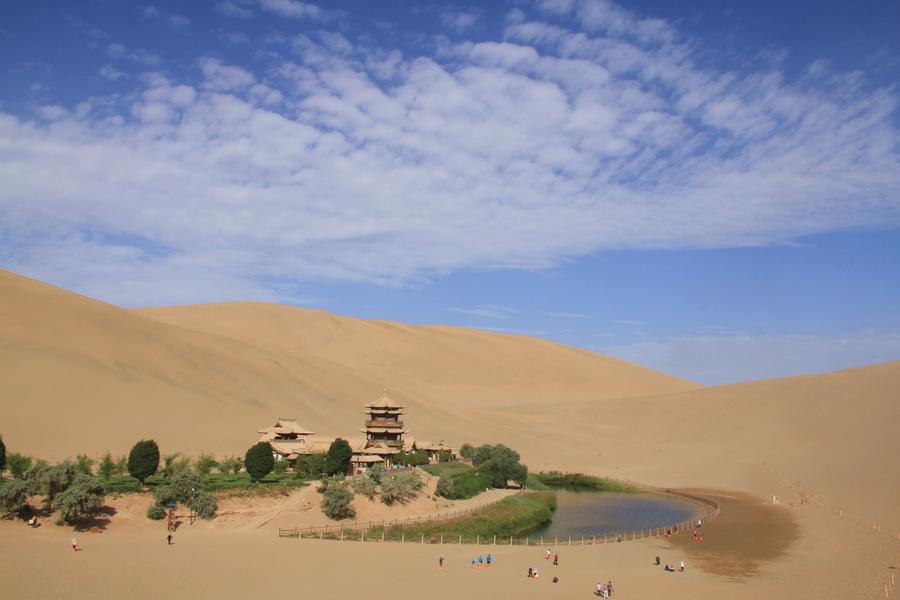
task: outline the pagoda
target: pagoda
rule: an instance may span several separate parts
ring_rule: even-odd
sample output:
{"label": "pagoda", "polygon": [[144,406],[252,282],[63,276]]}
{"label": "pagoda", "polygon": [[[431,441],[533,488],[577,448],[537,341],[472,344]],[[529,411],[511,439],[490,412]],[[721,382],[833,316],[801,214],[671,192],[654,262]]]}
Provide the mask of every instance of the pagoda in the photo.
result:
{"label": "pagoda", "polygon": [[363,452],[387,457],[404,451],[404,436],[407,432],[401,419],[404,412],[405,407],[392,400],[385,389],[380,399],[365,406],[368,417],[363,428],[359,430],[366,434],[365,447]]}

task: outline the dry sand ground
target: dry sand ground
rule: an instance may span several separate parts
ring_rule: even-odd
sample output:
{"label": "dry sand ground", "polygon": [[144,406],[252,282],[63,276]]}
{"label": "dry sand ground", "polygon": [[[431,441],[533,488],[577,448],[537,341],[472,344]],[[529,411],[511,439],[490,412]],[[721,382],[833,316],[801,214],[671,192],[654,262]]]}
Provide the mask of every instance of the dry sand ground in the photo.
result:
{"label": "dry sand ground", "polygon": [[[415,437],[452,442],[505,442],[520,450],[531,468],[560,468],[666,485],[714,488],[732,497],[700,546],[682,538],[565,549],[555,590],[548,565],[537,583],[524,577],[528,566],[541,560],[538,552],[522,548],[497,548],[494,570],[474,573],[465,567],[475,548],[444,548],[448,569],[436,571],[437,547],[278,540],[270,528],[195,526],[179,534],[177,547],[167,548],[155,524],[115,517],[104,535],[80,535],[86,550],[73,556],[67,547],[69,531],[51,526],[32,531],[19,524],[0,523],[0,571],[9,597],[244,597],[261,593],[342,598],[363,593],[401,597],[588,596],[597,576],[615,581],[618,598],[739,598],[763,595],[772,598],[879,598],[900,550],[900,362],[824,375],[705,388],[618,361],[542,341],[447,327],[417,327],[336,317],[323,312],[251,303],[127,311],[10,274],[0,273],[0,383],[4,395],[2,433],[9,449],[56,459],[78,453],[125,452],[138,437],[155,437],[165,451],[239,453],[254,440],[253,430],[279,416],[293,417],[322,434],[353,435],[362,418],[360,405],[378,396],[383,385],[410,407],[407,421]],[[663,574],[648,564],[657,553],[689,564],[686,574]],[[776,494],[784,503],[766,508],[758,503]]]}

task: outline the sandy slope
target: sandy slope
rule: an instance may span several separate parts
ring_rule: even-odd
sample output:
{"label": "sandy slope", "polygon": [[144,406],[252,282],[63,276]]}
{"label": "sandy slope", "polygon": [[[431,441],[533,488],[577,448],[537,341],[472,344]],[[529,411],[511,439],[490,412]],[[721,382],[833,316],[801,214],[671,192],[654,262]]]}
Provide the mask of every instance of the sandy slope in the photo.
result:
{"label": "sandy slope", "polygon": [[[4,391],[2,432],[10,448],[53,458],[78,452],[123,451],[140,435],[153,436],[169,451],[241,451],[253,437],[252,430],[276,416],[292,416],[319,432],[350,435],[361,418],[360,406],[386,385],[409,406],[408,423],[418,437],[443,437],[452,442],[504,441],[519,449],[532,468],[561,468],[667,484],[741,491],[760,499],[776,495],[785,502],[777,508],[798,528],[799,536],[777,561],[765,561],[737,580],[716,573],[715,566],[668,584],[646,575],[642,561],[661,541],[604,549],[602,562],[628,583],[629,598],[653,598],[666,591],[693,598],[749,597],[804,598],[823,594],[876,599],[889,569],[898,559],[900,520],[900,362],[824,375],[703,388],[610,359],[545,342],[444,327],[412,327],[336,317],[320,312],[260,304],[236,304],[126,311],[9,274],[0,274],[0,385]],[[453,587],[442,588],[428,567],[434,552],[408,547],[315,546],[304,542],[289,546],[256,534],[233,540],[198,534],[186,557],[196,565],[190,584],[197,596],[238,597],[255,585],[274,593],[276,585],[248,575],[247,584],[234,581],[232,566],[259,564],[273,577],[299,563],[306,565],[322,598],[362,591],[362,582],[404,564],[402,597],[420,597],[426,589],[438,597],[546,594],[520,586],[517,575],[498,577],[490,584],[475,583],[465,571],[446,573]],[[96,553],[106,561],[147,561],[162,570],[187,578],[186,568],[155,547],[156,540],[124,527],[104,538]],[[45,531],[36,537],[11,524],[0,524],[0,553],[6,557],[53,557],[66,532]],[[573,550],[573,575],[582,587],[594,578],[595,555]],[[734,533],[735,512],[721,516],[728,547],[754,544],[747,533]],[[44,562],[27,566],[44,587],[35,597],[50,597]],[[70,584],[85,584],[95,567],[65,572]],[[329,586],[318,577],[333,572],[359,574]],[[521,550],[508,551],[517,572],[532,559]],[[49,570],[74,557],[63,553],[46,563]],[[4,578],[18,563],[0,559]],[[159,590],[171,590],[172,581],[155,579]],[[108,589],[122,591],[127,583],[116,578]],[[462,562],[470,550],[451,550]],[[754,535],[767,535],[765,522]],[[342,571],[334,563],[354,564]],[[121,559],[124,548],[136,553]]]}

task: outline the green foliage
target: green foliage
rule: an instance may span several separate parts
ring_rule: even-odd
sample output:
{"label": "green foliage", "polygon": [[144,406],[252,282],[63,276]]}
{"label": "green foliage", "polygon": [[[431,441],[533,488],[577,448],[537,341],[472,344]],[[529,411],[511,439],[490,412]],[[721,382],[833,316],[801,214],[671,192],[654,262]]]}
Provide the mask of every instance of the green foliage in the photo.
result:
{"label": "green foliage", "polygon": [[32,464],[32,458],[18,453],[13,452],[8,455],[6,462],[12,476],[17,479],[22,479],[24,475],[31,466]]}
{"label": "green foliage", "polygon": [[501,443],[495,446],[483,445],[476,449],[473,460],[473,464],[478,472],[488,477],[493,487],[507,487],[508,480],[512,480],[521,486],[525,484],[527,477],[527,467],[521,464],[519,454]]}
{"label": "green foliage", "polygon": [[611,480],[579,473],[562,473],[558,471],[542,472],[536,473],[535,478],[542,484],[551,488],[559,488],[577,490],[587,490],[601,492],[635,493],[639,491],[637,487]]}
{"label": "green foliage", "polygon": [[33,482],[35,486],[43,486],[47,472],[50,468],[49,463],[43,459],[35,459],[24,473],[23,477],[28,481]]}
{"label": "green foliage", "polygon": [[374,496],[376,491],[376,483],[369,477],[362,476],[360,477],[356,477],[350,480],[350,486],[354,493],[362,495],[371,500]]}
{"label": "green foliage", "polygon": [[93,475],[93,466],[95,462],[94,459],[90,458],[85,454],[78,454],[76,457],[75,465],[77,472],[87,475]]}
{"label": "green foliage", "polygon": [[[204,519],[212,519],[217,509],[216,499],[206,489],[203,479],[195,472],[188,470],[180,473],[171,478],[168,484],[160,486],[154,490],[155,505],[161,508],[171,501],[178,502],[188,506]],[[148,509],[148,518],[153,518],[150,513]]]}
{"label": "green foliage", "polygon": [[326,454],[325,467],[325,473],[330,475],[341,474],[345,474],[348,472],[352,455],[352,450],[348,442],[341,438],[337,438],[331,444]]}
{"label": "green foliage", "polygon": [[195,468],[198,474],[202,476],[209,476],[213,467],[219,466],[213,455],[205,453],[201,453],[195,464]]}
{"label": "green foliage", "polygon": [[316,453],[314,454],[301,455],[296,459],[295,466],[295,473],[299,476],[310,478],[320,478],[325,471],[326,461],[326,453]]}
{"label": "green foliage", "polygon": [[541,482],[539,478],[533,473],[529,473],[526,482],[525,487],[530,490],[541,491],[550,489],[548,486]]}
{"label": "green foliage", "polygon": [[459,452],[461,457],[470,460],[474,458],[475,454],[475,447],[468,443],[464,443],[460,448]]}
{"label": "green foliage", "polygon": [[47,469],[44,475],[44,482],[46,489],[44,504],[45,509],[49,510],[55,507],[56,496],[65,491],[75,480],[78,473],[74,465],[67,460]]}
{"label": "green foliage", "polygon": [[146,478],[156,473],[159,466],[160,458],[159,448],[155,441],[151,440],[141,440],[135,444],[130,453],[128,458],[127,467],[129,474],[140,481],[141,485],[145,483]]}
{"label": "green foliage", "polygon": [[190,469],[190,458],[181,454],[176,452],[164,456],[163,461],[162,476],[167,479],[177,476],[177,475]]}
{"label": "green foliage", "polygon": [[249,448],[246,453],[244,464],[246,470],[253,480],[257,482],[270,473],[271,473],[274,467],[274,460],[270,445],[266,442],[258,442]]}
{"label": "green foliage", "polygon": [[29,495],[33,492],[31,484],[24,480],[16,479],[3,483],[0,487],[0,514],[5,517],[12,517],[16,515],[21,515],[27,505]]}
{"label": "green foliage", "polygon": [[166,510],[163,506],[155,502],[148,507],[146,515],[148,519],[155,520],[163,520],[166,516]]}
{"label": "green foliage", "polygon": [[451,477],[441,476],[438,480],[436,487],[436,495],[446,498],[454,498],[455,491],[454,486],[454,482]]}
{"label": "green foliage", "polygon": [[417,473],[414,472],[384,477],[381,484],[381,500],[385,505],[404,504],[416,497],[423,484]]}
{"label": "green foliage", "polygon": [[0,438],[0,475],[5,470],[6,466],[6,447],[1,435]]}
{"label": "green foliage", "polygon": [[351,518],[356,515],[351,503],[353,495],[345,484],[330,484],[324,492],[320,505],[323,512],[329,519],[336,520]]}
{"label": "green foliage", "polygon": [[[518,535],[536,528],[550,520],[556,507],[556,498],[552,492],[529,492],[525,494],[510,496],[496,503],[488,505],[459,518],[391,527],[384,530],[385,539],[400,539],[401,533],[406,535],[406,539],[423,537],[437,539],[442,534],[452,539],[462,535],[463,539],[475,542],[477,535],[484,541],[494,535],[501,537]],[[381,528],[374,528],[366,535],[373,538],[381,534]]]}
{"label": "green foliage", "polygon": [[118,476],[125,476],[128,471],[127,468],[128,459],[125,455],[121,455],[116,461],[116,465],[114,474]]}
{"label": "green foliage", "polygon": [[282,475],[286,472],[288,464],[287,460],[279,460],[274,462],[273,472],[278,475]]}
{"label": "green foliage", "polygon": [[446,463],[440,463],[424,466],[423,470],[435,476],[452,478],[453,490],[451,495],[445,496],[450,499],[466,499],[476,496],[491,487],[491,480],[485,475],[479,473],[470,465],[457,461]]}
{"label": "green foliage", "polygon": [[116,474],[116,463],[110,452],[106,452],[101,459],[98,465],[98,474],[103,480],[107,481]]}
{"label": "green foliage", "polygon": [[443,463],[447,463],[453,461],[454,458],[452,452],[445,450],[441,450],[438,454],[438,462]]}
{"label": "green foliage", "polygon": [[218,462],[218,469],[221,474],[227,478],[232,478],[237,476],[240,471],[242,465],[240,457],[230,455],[225,457]]}
{"label": "green foliage", "polygon": [[367,470],[367,475],[376,485],[380,484],[383,478],[385,470],[382,464],[377,463]]}
{"label": "green foliage", "polygon": [[99,513],[102,508],[105,495],[105,488],[102,482],[91,476],[81,473],[77,473],[72,482],[54,498],[52,506],[59,511],[59,524],[64,523],[73,524],[79,520]]}
{"label": "green foliage", "polygon": [[405,466],[417,466],[426,465],[430,463],[427,452],[422,451],[416,451],[411,453],[401,452],[396,457],[396,462]]}
{"label": "green foliage", "polygon": [[207,492],[203,492],[196,495],[193,502],[190,505],[200,518],[206,520],[214,519],[217,509],[217,503],[215,497],[211,494]]}

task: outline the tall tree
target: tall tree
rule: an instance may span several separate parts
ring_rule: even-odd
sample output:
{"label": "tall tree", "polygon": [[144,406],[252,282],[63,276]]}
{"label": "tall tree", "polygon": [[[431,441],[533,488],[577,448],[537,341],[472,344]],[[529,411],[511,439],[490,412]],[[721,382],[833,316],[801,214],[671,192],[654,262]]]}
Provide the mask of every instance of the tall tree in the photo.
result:
{"label": "tall tree", "polygon": [[245,456],[244,465],[247,472],[254,481],[258,482],[267,475],[274,469],[274,460],[271,447],[267,442],[259,442],[249,448]]}
{"label": "tall tree", "polygon": [[129,474],[139,480],[142,486],[146,479],[156,473],[159,466],[160,458],[160,454],[158,446],[154,440],[141,440],[134,445],[129,455],[127,466]]}
{"label": "tall tree", "polygon": [[352,455],[352,449],[347,441],[341,438],[337,438],[331,444],[326,454],[325,473],[332,475],[343,475],[348,472]]}

